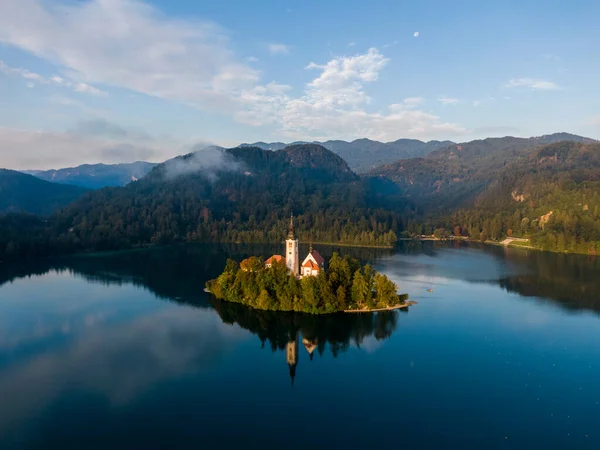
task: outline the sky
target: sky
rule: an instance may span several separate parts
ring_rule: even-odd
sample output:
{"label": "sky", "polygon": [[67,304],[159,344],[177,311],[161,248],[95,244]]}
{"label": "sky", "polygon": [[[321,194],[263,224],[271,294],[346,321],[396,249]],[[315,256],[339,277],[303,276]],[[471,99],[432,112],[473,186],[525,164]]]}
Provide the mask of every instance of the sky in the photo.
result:
{"label": "sky", "polygon": [[368,0],[236,0],[0,0],[0,167],[19,169],[49,169],[101,162],[162,161],[203,145],[235,146],[243,142],[314,140],[369,138],[386,142],[404,138],[451,140],[458,142],[505,135],[529,137],[564,131],[600,139],[600,89],[596,86],[600,65],[600,2],[593,0],[509,0],[500,2],[429,0],[400,1]]}

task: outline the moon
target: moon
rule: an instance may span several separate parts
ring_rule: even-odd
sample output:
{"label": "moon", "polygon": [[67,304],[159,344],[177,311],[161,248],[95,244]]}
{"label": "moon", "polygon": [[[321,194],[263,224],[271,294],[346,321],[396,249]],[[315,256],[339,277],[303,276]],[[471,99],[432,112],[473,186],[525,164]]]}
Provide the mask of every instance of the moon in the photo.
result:
{"label": "moon", "polygon": [[419,32],[417,31],[415,32],[414,32],[413,36],[416,37],[418,37],[419,36]]}

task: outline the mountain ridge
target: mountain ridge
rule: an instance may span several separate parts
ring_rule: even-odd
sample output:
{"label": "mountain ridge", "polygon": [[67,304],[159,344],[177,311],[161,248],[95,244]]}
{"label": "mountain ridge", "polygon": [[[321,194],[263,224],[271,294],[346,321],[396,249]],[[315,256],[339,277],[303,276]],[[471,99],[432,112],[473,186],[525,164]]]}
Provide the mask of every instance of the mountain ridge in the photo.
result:
{"label": "mountain ridge", "polygon": [[[491,138],[450,145],[433,151],[424,157],[399,160],[392,163],[380,166],[368,172],[366,176],[388,178],[395,182],[405,194],[426,209],[435,209],[441,213],[462,206],[475,198],[507,165],[525,161],[537,149],[545,145],[563,141],[566,133],[557,133],[540,137],[524,138],[511,137]],[[566,135],[574,138],[571,142],[592,143],[598,142],[592,139],[574,135]]]}
{"label": "mountain ridge", "polygon": [[142,161],[138,161],[131,163],[107,164],[102,163],[92,164],[85,164],[66,168],[41,171],[31,174],[46,181],[83,187],[90,189],[97,189],[105,187],[119,186],[123,186],[132,181],[136,181],[144,176],[158,164]]}
{"label": "mountain ridge", "polygon": [[81,187],[57,184],[42,180],[34,176],[7,169],[0,169],[0,213],[27,213],[40,215],[44,216],[49,215],[55,210],[75,200],[85,193],[87,189]]}

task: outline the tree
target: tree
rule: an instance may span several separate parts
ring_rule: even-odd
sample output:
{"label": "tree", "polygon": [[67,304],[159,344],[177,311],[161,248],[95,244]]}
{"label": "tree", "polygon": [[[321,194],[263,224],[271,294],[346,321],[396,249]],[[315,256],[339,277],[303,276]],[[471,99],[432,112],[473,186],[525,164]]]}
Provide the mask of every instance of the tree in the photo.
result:
{"label": "tree", "polygon": [[379,273],[374,276],[375,294],[378,306],[383,306],[381,307],[397,305],[398,301],[398,296],[397,287],[389,278]]}
{"label": "tree", "polygon": [[447,237],[447,232],[445,228],[439,228],[435,229],[433,234],[436,239],[442,239]]}
{"label": "tree", "polygon": [[258,297],[257,302],[256,304],[257,308],[267,310],[272,308],[272,300],[267,290],[263,289]]}
{"label": "tree", "polygon": [[344,286],[339,286],[336,292],[337,304],[338,308],[341,309],[347,309],[348,305],[346,289]]}
{"label": "tree", "polygon": [[368,290],[368,286],[362,273],[360,270],[357,270],[354,275],[353,282],[351,290],[351,294],[352,304],[359,308],[362,308],[366,306]]}

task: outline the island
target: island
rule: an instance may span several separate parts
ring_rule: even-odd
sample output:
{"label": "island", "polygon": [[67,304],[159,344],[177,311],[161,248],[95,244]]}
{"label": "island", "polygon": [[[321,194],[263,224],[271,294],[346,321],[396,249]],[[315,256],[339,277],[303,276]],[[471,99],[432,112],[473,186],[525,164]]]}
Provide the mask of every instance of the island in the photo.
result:
{"label": "island", "polygon": [[341,312],[362,312],[391,310],[410,306],[407,294],[398,295],[398,286],[386,276],[379,273],[369,265],[361,266],[356,259],[334,253],[328,262],[311,246],[308,254],[301,264],[299,258],[299,242],[295,236],[293,216],[290,221],[287,239],[285,243],[285,255],[273,255],[266,260],[253,256],[245,259],[239,263],[228,258],[223,273],[217,278],[206,283],[206,290],[220,300],[243,304],[260,310],[293,311],[314,314],[327,314]]}

